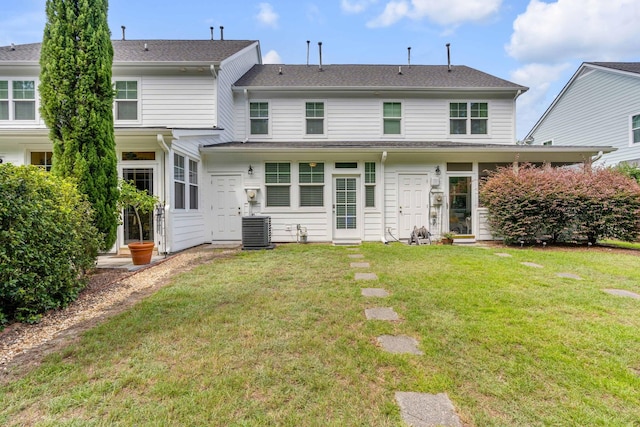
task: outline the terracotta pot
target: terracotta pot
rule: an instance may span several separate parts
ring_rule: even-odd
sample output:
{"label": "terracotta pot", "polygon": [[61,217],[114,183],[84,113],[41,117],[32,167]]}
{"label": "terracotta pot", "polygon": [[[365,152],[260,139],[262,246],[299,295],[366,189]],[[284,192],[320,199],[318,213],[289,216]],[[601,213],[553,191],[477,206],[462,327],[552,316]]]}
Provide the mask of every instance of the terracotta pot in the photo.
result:
{"label": "terracotta pot", "polygon": [[133,242],[128,244],[132,259],[134,265],[142,265],[149,264],[151,261],[152,253],[155,245],[154,242]]}
{"label": "terracotta pot", "polygon": [[441,241],[443,245],[452,245],[454,240],[451,238],[442,238]]}

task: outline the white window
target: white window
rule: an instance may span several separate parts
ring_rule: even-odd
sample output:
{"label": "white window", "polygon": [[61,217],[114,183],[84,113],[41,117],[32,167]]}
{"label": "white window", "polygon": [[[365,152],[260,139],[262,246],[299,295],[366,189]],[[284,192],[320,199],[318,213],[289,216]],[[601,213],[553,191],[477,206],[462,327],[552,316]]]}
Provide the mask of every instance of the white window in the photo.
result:
{"label": "white window", "polygon": [[450,103],[450,134],[455,135],[484,135],[488,134],[488,103],[484,102],[469,102],[459,103]]}
{"label": "white window", "polygon": [[0,120],[36,120],[35,84],[35,80],[4,80],[0,82]]}
{"label": "white window", "polygon": [[174,152],[174,209],[185,209],[185,202],[186,197],[185,192],[186,183],[185,185],[185,157],[178,154]]}
{"label": "white window", "polygon": [[290,163],[265,163],[266,205],[268,207],[290,207],[290,192],[291,174]]}
{"label": "white window", "polygon": [[400,102],[383,102],[383,133],[386,135],[400,135],[402,127],[402,106]]}
{"label": "white window", "polygon": [[319,207],[324,206],[324,163],[308,162],[310,163],[300,163],[299,166],[300,203],[300,207]]}
{"label": "white window", "polygon": [[199,194],[198,187],[198,162],[193,160],[189,159],[189,208],[193,210],[198,210],[198,198]]}
{"label": "white window", "polygon": [[250,102],[250,131],[251,135],[269,135],[269,107],[268,102]]}
{"label": "white window", "polygon": [[306,102],[305,115],[306,113],[306,135],[324,135],[324,102]]}
{"label": "white window", "polygon": [[50,171],[52,166],[52,160],[53,152],[31,152],[31,164],[39,167],[47,171]]}
{"label": "white window", "polygon": [[631,121],[631,140],[632,144],[635,144],[640,143],[640,114],[632,116]]}
{"label": "white window", "polygon": [[120,121],[134,121],[138,120],[138,104],[139,100],[138,81],[115,81],[115,87],[116,91],[115,98],[115,120]]}
{"label": "white window", "polygon": [[376,175],[375,162],[365,162],[365,207],[375,207],[375,193]]}

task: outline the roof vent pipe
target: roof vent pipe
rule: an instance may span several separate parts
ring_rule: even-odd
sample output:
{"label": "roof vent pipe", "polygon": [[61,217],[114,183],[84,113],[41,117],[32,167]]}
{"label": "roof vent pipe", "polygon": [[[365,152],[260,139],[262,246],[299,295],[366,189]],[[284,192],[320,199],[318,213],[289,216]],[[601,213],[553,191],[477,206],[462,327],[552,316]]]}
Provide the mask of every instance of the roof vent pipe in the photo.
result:
{"label": "roof vent pipe", "polygon": [[148,48],[148,44],[146,43],[144,43],[144,50],[146,51],[150,50]]}
{"label": "roof vent pipe", "polygon": [[401,75],[402,75],[402,68],[400,65],[398,68],[398,74]]}
{"label": "roof vent pipe", "polygon": [[318,42],[319,50],[319,71],[322,71],[322,42]]}
{"label": "roof vent pipe", "polygon": [[307,45],[307,58],[306,65],[309,66],[309,62],[310,46],[310,41],[308,40],[306,41]]}
{"label": "roof vent pipe", "polygon": [[11,43],[11,49],[9,50],[14,51],[15,51],[15,44],[13,43]]}
{"label": "roof vent pipe", "polygon": [[211,25],[210,30],[211,40],[214,40],[214,27],[212,26]]}
{"label": "roof vent pipe", "polygon": [[125,32],[126,28],[123,24],[123,26],[121,26],[122,32],[122,39],[123,41],[126,40],[125,36]]}
{"label": "roof vent pipe", "polygon": [[447,43],[446,45],[447,49],[447,53],[448,67],[448,72],[451,72],[451,68],[450,51],[450,43]]}
{"label": "roof vent pipe", "polygon": [[223,40],[224,40],[224,27],[222,26],[220,26],[220,35],[221,35],[220,39]]}
{"label": "roof vent pipe", "polygon": [[411,47],[406,48],[408,49],[408,64],[410,67],[411,63]]}

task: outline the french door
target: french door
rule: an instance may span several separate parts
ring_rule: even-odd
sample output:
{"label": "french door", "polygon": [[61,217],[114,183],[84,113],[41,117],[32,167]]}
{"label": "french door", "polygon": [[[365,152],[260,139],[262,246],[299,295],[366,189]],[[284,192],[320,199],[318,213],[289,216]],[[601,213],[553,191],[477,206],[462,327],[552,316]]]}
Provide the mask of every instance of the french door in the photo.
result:
{"label": "french door", "polygon": [[[154,180],[154,172],[153,168],[123,168],[123,179],[129,182],[133,182],[136,187],[141,190],[147,190],[150,194],[154,194],[154,190],[153,186]],[[124,210],[124,219],[123,223],[124,233],[124,245],[140,240],[140,234],[136,216],[133,209],[128,208]],[[142,226],[142,239],[145,241],[154,241],[153,212],[140,213]]]}

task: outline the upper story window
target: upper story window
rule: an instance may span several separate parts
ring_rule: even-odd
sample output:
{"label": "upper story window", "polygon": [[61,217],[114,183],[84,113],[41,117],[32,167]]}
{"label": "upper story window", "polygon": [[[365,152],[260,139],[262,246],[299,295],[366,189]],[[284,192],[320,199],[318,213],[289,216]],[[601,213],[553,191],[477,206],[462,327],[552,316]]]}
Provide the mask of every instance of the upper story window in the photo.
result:
{"label": "upper story window", "polygon": [[383,102],[383,133],[386,135],[397,135],[401,134],[402,107],[400,102]]}
{"label": "upper story window", "polygon": [[266,207],[290,207],[290,194],[291,172],[290,163],[265,163],[265,170],[266,202]]}
{"label": "upper story window", "polygon": [[53,152],[31,152],[31,164],[39,167],[47,171],[51,171],[52,163]]}
{"label": "upper story window", "polygon": [[116,91],[115,98],[115,120],[122,121],[134,121],[138,120],[138,81],[115,81],[115,87]]}
{"label": "upper story window", "polygon": [[268,102],[250,102],[250,131],[251,135],[268,135],[269,131],[269,107]]}
{"label": "upper story window", "polygon": [[36,110],[35,105],[35,80],[16,80],[12,81],[4,80],[0,82],[0,120],[35,120],[35,114]]}
{"label": "upper story window", "polygon": [[320,207],[324,205],[324,163],[309,162],[311,163],[299,163],[299,170],[300,198],[300,207]]}
{"label": "upper story window", "polygon": [[450,134],[461,135],[471,134],[472,135],[484,135],[488,134],[488,103],[466,102],[464,103],[450,103]]}
{"label": "upper story window", "polygon": [[639,114],[632,117],[631,122],[632,142],[633,144],[640,143],[640,114]]}
{"label": "upper story window", "polygon": [[324,134],[324,102],[306,102],[306,135],[320,135]]}

